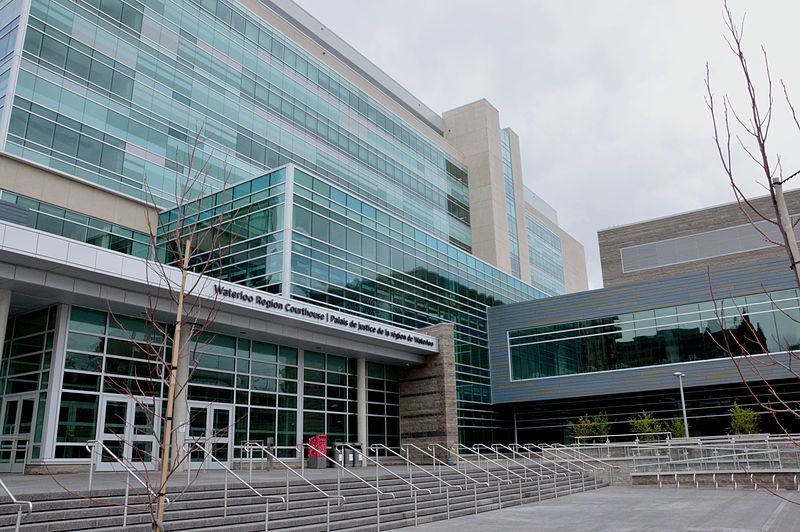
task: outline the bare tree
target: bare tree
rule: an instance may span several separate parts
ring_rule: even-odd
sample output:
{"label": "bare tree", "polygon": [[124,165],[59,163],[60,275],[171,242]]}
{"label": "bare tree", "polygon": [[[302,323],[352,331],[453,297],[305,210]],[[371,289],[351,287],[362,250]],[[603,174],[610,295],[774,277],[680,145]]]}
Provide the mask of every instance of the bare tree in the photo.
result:
{"label": "bare tree", "polygon": [[[219,306],[216,297],[199,297],[206,287],[213,282],[208,274],[219,267],[221,254],[229,239],[230,225],[224,203],[211,209],[200,198],[211,190],[208,163],[200,160],[201,132],[186,140],[184,149],[176,150],[174,206],[169,217],[148,215],[151,256],[147,266],[148,302],[144,312],[145,333],[131,330],[129,319],[108,309],[111,319],[145,364],[134,368],[132,378],[108,379],[109,387],[118,394],[128,397],[144,420],[132,429],[149,431],[156,442],[153,449],[132,449],[130,458],[117,457],[128,467],[142,468],[144,464],[154,464],[155,471],[145,471],[143,476],[148,485],[144,498],[154,530],[164,531],[167,482],[191,460],[191,451],[186,449],[184,439],[190,424],[187,405],[188,384],[200,363],[204,346],[215,339],[209,330],[214,321]],[[136,446],[119,434],[114,444],[119,449]],[[128,421],[121,416],[116,422],[124,434]],[[107,460],[115,460],[103,450],[99,452]],[[151,203],[155,204],[155,197],[148,188]],[[223,189],[227,169],[223,163]],[[232,432],[234,419],[226,429]]]}
{"label": "bare tree", "polygon": [[[783,185],[800,173],[784,171],[781,154],[773,151],[769,142],[772,125],[781,104],[785,104],[785,111],[791,118],[794,127],[800,132],[800,124],[786,84],[780,81],[781,95],[776,102],[767,51],[761,46],[759,66],[754,69],[749,62],[743,46],[744,18],[738,22],[726,2],[722,16],[726,27],[725,40],[736,59],[742,78],[746,104],[738,110],[727,93],[718,99],[712,89],[710,66],[706,65],[706,103],[711,115],[715,145],[723,168],[741,211],[754,229],[768,242],[785,250],[788,260],[787,266],[793,271],[796,284],[800,289],[800,259],[794,229],[800,219],[792,221],[789,216],[783,194]],[[733,361],[747,390],[764,412],[771,414],[785,433],[790,433],[786,420],[800,420],[800,412],[797,405],[785,400],[765,374],[781,367],[786,377],[800,380],[798,354],[781,338],[777,339],[786,353],[771,354],[764,337],[748,318],[747,309],[739,308],[735,311],[736,316],[726,316],[739,320],[737,332],[725,331],[723,311],[715,298],[721,335],[712,339]],[[768,207],[762,208],[746,196],[742,189],[734,162],[738,154],[742,154],[753,163],[758,172],[760,184],[769,193]],[[786,317],[797,322],[778,302],[772,301],[773,306]],[[767,393],[757,393],[751,383],[758,383]],[[709,282],[713,288],[713,280],[709,271]],[[760,85],[756,79],[764,79]]]}

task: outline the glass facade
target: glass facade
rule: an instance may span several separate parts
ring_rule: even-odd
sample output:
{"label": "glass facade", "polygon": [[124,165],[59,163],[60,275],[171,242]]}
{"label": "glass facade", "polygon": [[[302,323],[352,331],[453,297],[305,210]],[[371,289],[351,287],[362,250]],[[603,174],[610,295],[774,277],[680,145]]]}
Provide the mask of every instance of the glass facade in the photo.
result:
{"label": "glass facade", "polygon": [[53,354],[57,306],[14,316],[8,323],[2,361],[0,365],[0,388],[2,400],[2,436],[0,440],[0,468],[15,462],[23,461],[29,443],[31,458],[39,458],[41,454],[42,436]]}
{"label": "glass facade", "polygon": [[0,116],[3,116],[3,112],[6,104],[8,89],[13,63],[13,55],[19,30],[20,19],[22,12],[22,8],[23,0],[2,0],[0,3]]}
{"label": "glass facade", "polygon": [[150,258],[152,245],[150,235],[75,212],[0,189],[0,220],[5,220],[53,234],[141,258]]}
{"label": "glass facade", "polygon": [[525,220],[531,272],[531,284],[535,287],[550,295],[559,295],[565,293],[564,261],[562,251],[562,243],[560,237],[530,214],[526,214]]}
{"label": "glass facade", "polygon": [[501,130],[500,134],[501,138],[501,151],[502,157],[506,212],[509,235],[510,258],[512,273],[515,277],[521,277],[521,268],[519,248],[519,238],[517,226],[516,201],[513,178],[509,133],[505,130]]}
{"label": "glass facade", "polygon": [[[18,78],[13,91],[13,107],[4,151],[115,191],[168,206],[175,203],[176,183],[190,165],[208,172],[203,186],[220,189],[289,162],[301,164],[344,188],[466,250],[471,247],[466,169],[393,113],[239,3],[222,0],[31,0]],[[0,5],[0,88],[7,82],[2,53],[11,51],[20,1]]]}
{"label": "glass facade", "polygon": [[[203,331],[193,335],[190,346],[189,379],[187,391],[190,437],[214,436],[217,449],[233,449],[232,458],[240,457],[243,442],[253,440],[264,442],[271,437],[283,456],[295,456],[295,446],[315,434],[326,433],[332,441],[357,441],[356,359],[317,352],[299,350],[293,347]],[[160,411],[165,406],[166,390],[159,373],[158,359],[170,351],[169,337],[160,333],[161,328],[143,319],[78,307],[71,307],[58,424],[55,458],[86,458],[85,442],[98,436],[123,453],[121,442],[122,430],[132,431],[123,439],[137,441],[144,456],[152,456],[158,449],[147,440],[162,429]],[[399,443],[399,401],[397,377],[394,368],[370,362],[367,368],[367,388],[369,444],[379,443],[395,446]],[[119,412],[129,400],[149,406],[127,423]]]}
{"label": "glass facade", "polygon": [[[204,198],[186,207],[184,230],[203,231],[191,228],[197,208],[210,213],[225,213],[216,225],[222,233],[229,233],[229,216],[242,221],[236,232],[257,237],[238,241],[233,246],[221,248],[218,263],[228,264],[233,253],[245,255],[251,245],[256,252],[264,243],[259,235],[260,227],[250,227],[249,216],[239,217],[234,206],[239,197],[245,206],[248,193],[274,197],[276,204],[291,205],[291,277],[285,280],[289,297],[391,324],[414,329],[446,321],[455,323],[457,393],[459,401],[459,425],[463,441],[488,441],[494,425],[491,403],[486,316],[486,309],[491,306],[541,297],[545,294],[379,208],[317,176],[291,166],[237,186],[231,191]],[[162,215],[162,236],[167,242],[182,216],[175,209]],[[263,271],[270,258],[257,251],[248,266],[249,271]],[[251,286],[277,291],[278,285],[252,278]],[[288,187],[294,192],[287,198],[282,198]]]}
{"label": "glass facade", "polygon": [[795,350],[800,346],[800,294],[797,289],[768,293],[762,293],[717,301],[669,307],[574,322],[548,325],[509,331],[511,380],[520,380],[727,357],[729,352],[754,354]]}

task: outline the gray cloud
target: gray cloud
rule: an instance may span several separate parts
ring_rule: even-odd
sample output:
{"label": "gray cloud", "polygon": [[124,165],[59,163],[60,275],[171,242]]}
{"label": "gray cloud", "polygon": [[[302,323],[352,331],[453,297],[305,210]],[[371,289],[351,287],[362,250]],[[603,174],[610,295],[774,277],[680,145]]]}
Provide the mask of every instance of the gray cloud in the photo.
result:
{"label": "gray cloud", "polygon": [[[561,224],[586,246],[592,288],[602,286],[596,239],[596,230],[734,200],[721,169],[711,137],[710,117],[703,101],[705,64],[709,60],[717,93],[742,91],[741,74],[723,39],[722,2],[690,0],[653,2],[629,0],[588,1],[438,0],[370,1],[360,0],[296,0],[302,6],[431,107],[440,112],[485,97],[500,110],[502,123],[520,134],[526,184],[558,209]],[[796,67],[795,22],[800,15],[799,2],[771,0],[757,3],[731,2],[739,17],[747,10],[746,37],[751,63],[758,66],[760,44],[766,45],[774,78],[784,78],[800,97],[800,72]],[[800,169],[800,150],[785,107],[777,113],[771,146],[784,153],[784,168]],[[762,193],[756,168],[739,157],[740,180],[751,194]]]}

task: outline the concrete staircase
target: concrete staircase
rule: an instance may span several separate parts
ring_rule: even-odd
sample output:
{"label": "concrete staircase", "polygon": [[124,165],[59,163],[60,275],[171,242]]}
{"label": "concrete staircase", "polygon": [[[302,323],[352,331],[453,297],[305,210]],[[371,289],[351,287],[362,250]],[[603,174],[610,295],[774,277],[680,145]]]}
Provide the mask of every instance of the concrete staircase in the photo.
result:
{"label": "concrete staircase", "polygon": [[[414,473],[413,483],[418,489],[414,497],[408,485],[388,474],[379,476],[379,489],[392,495],[379,496],[373,488],[344,474],[341,481],[341,492],[346,502],[338,507],[336,499],[328,499],[298,479],[290,479],[288,508],[279,501],[270,500],[268,530],[290,530],[298,532],[387,530],[535,502],[604,486],[607,481],[578,470],[554,478],[531,478],[523,480],[499,468],[491,469],[497,476],[511,479],[507,484],[492,479],[488,487],[469,481],[454,471],[445,469],[441,474],[442,480],[461,487],[448,489],[435,478]],[[34,503],[34,512],[22,521],[21,531],[91,530],[96,531],[151,531],[149,509],[142,491],[131,488],[131,497],[127,512],[127,527],[123,528],[124,488],[80,493],[54,492],[25,497]],[[198,484],[170,490],[168,494],[171,500],[165,515],[165,527],[171,531],[248,531],[265,530],[265,500],[231,478],[227,498],[227,517],[224,511],[222,481],[218,485]],[[264,495],[286,496],[286,478],[274,477],[266,480],[254,480],[251,484]],[[13,530],[19,506],[0,502],[0,530]],[[318,487],[332,495],[337,495],[337,480],[335,475],[314,482]],[[376,476],[374,468],[353,470],[374,484]],[[471,476],[484,482],[488,475],[470,471]],[[525,477],[525,470],[511,466],[509,470]],[[330,502],[329,526],[327,508]]]}

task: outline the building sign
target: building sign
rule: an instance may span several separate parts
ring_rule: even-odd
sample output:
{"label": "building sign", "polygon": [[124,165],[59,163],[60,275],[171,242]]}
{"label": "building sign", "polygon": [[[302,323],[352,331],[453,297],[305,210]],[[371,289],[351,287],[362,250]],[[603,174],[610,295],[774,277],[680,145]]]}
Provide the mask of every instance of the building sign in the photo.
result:
{"label": "building sign", "polygon": [[215,283],[213,292],[219,299],[240,302],[250,306],[293,318],[299,318],[310,323],[316,323],[344,331],[360,333],[369,336],[414,346],[431,351],[436,351],[438,347],[436,340],[432,337],[352,316],[262,292],[233,289]]}

